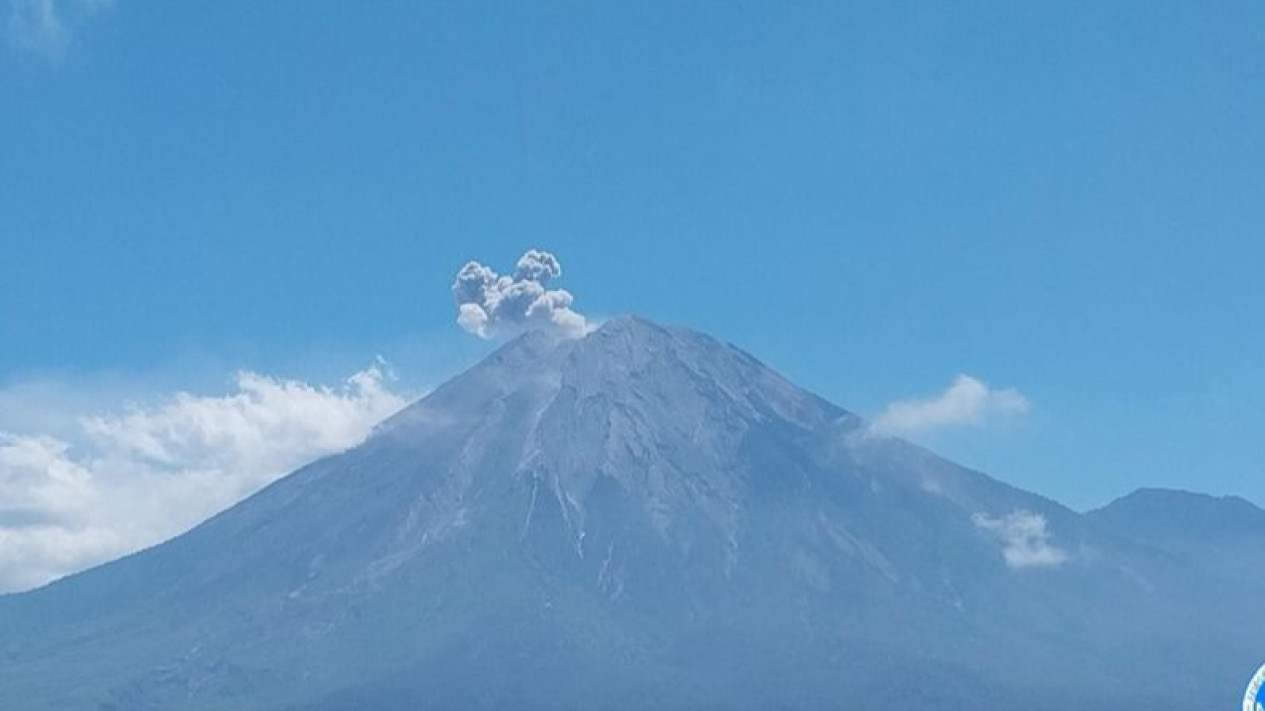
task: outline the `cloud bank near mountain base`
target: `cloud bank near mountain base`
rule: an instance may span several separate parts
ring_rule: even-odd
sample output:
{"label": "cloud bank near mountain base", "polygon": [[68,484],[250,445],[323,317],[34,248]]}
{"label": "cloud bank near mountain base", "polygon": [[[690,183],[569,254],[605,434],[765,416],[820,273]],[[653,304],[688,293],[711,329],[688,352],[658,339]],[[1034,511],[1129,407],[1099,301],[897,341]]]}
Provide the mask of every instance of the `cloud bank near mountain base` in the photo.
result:
{"label": "cloud bank near mountain base", "polygon": [[0,431],[0,591],[25,590],[159,542],[180,533],[311,460],[358,445],[376,424],[403,407],[409,398],[392,390],[383,365],[374,365],[333,388],[246,372],[238,374],[231,393],[207,396],[181,392],[147,406],[133,406],[121,413],[74,416],[74,425],[56,433]]}

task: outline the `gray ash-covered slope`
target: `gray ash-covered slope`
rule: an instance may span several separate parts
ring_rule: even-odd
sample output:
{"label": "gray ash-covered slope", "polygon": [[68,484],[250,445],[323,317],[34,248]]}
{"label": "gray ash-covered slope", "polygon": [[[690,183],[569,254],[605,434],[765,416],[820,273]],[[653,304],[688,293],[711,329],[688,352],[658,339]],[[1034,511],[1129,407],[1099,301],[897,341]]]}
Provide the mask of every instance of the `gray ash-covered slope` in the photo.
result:
{"label": "gray ash-covered slope", "polygon": [[792,385],[745,353],[702,335],[626,317],[576,341],[528,333],[380,426],[363,446],[309,465],[169,543],[26,594],[0,598],[0,698],[5,709],[293,709],[832,709],[924,704],[941,709],[1219,709],[1232,707],[1242,678],[1265,652],[1265,635],[1255,621],[1263,576],[1222,575],[1221,567],[1191,576],[1187,559],[1199,546],[1178,550],[1130,535],[1134,523],[1110,524],[1101,512],[1087,517],[944,460],[900,440],[868,436],[862,420]]}

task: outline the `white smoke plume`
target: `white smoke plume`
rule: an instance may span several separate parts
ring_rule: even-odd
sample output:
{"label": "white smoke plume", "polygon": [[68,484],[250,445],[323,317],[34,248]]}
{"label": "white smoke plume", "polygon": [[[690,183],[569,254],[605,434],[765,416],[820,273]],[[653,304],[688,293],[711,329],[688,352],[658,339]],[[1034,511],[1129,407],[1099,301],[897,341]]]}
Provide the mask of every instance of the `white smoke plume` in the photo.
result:
{"label": "white smoke plume", "polygon": [[1024,510],[1018,510],[997,518],[980,513],[973,516],[973,523],[980,529],[996,537],[1003,546],[1002,554],[1007,566],[1013,569],[1054,568],[1066,563],[1069,557],[1067,552],[1053,545],[1046,518],[1039,514]]}
{"label": "white smoke plume", "polygon": [[8,7],[7,35],[11,46],[17,50],[43,55],[50,60],[60,60],[73,43],[74,33],[96,15],[111,8],[116,0],[9,0]]}
{"label": "white smoke plume", "polygon": [[1030,402],[1016,389],[991,389],[986,383],[967,375],[958,375],[948,389],[931,398],[899,401],[888,405],[870,425],[869,434],[879,436],[915,436],[944,429],[969,425],[982,425],[993,419],[1013,417],[1026,413],[1030,408]]}
{"label": "white smoke plume", "polygon": [[513,276],[500,275],[492,269],[476,261],[468,262],[459,272],[451,288],[459,308],[458,324],[465,330],[482,338],[491,338],[501,334],[527,329],[550,330],[569,337],[579,337],[587,331],[586,317],[571,308],[573,297],[566,289],[548,289],[549,282],[562,276],[561,262],[550,252],[531,249],[518,260]]}

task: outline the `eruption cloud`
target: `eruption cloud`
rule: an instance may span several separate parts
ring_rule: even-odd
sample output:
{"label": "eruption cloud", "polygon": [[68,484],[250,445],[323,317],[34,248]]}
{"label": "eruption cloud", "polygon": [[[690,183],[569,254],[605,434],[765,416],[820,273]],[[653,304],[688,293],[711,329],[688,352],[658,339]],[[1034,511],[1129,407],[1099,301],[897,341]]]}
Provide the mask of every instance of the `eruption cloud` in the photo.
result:
{"label": "eruption cloud", "polygon": [[560,261],[550,252],[530,249],[518,260],[513,276],[503,275],[476,261],[470,261],[460,271],[451,287],[459,309],[457,322],[465,331],[483,338],[492,338],[498,335],[525,330],[548,330],[567,337],[580,337],[587,331],[587,319],[571,308],[574,299],[571,293],[562,289],[548,289],[549,282],[562,277]]}

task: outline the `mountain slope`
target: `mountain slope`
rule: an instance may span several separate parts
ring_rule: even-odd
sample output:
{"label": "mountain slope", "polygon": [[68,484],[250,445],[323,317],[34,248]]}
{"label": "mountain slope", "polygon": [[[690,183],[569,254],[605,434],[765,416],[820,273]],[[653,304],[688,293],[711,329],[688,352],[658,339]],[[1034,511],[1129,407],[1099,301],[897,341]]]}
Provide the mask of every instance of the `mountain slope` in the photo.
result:
{"label": "mountain slope", "polygon": [[1160,545],[1199,541],[1210,544],[1225,543],[1265,539],[1265,512],[1240,497],[1215,497],[1204,494],[1144,487],[1100,509],[1089,512],[1088,516],[1102,526],[1111,528],[1123,534]]}
{"label": "mountain slope", "polygon": [[1088,513],[1087,517],[1098,528],[1161,552],[1177,561],[1188,571],[1199,571],[1199,576],[1234,580],[1240,589],[1254,591],[1261,599],[1265,599],[1265,512],[1240,497],[1215,497],[1195,493],[1158,489],[1140,489],[1102,508]]}
{"label": "mountain slope", "polygon": [[11,709],[656,708],[836,708],[843,697],[863,708],[921,699],[940,708],[1216,708],[1230,704],[1261,637],[1233,617],[1255,603],[1219,577],[1192,580],[1175,554],[1122,535],[1101,517],[1086,516],[957,466],[902,441],[871,436],[861,419],[791,384],[745,353],[702,335],[628,317],[575,341],[528,333],[385,423],[360,447],[309,465],[175,540],[34,592],[0,599],[0,689]]}

